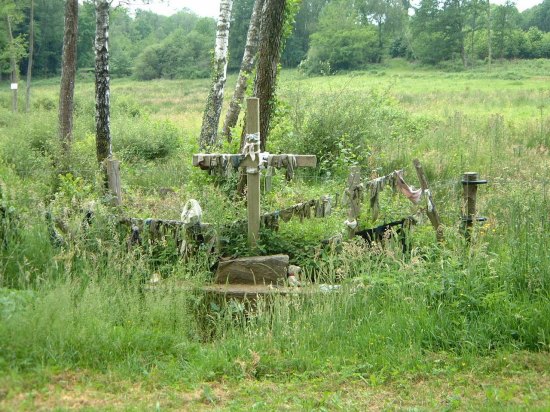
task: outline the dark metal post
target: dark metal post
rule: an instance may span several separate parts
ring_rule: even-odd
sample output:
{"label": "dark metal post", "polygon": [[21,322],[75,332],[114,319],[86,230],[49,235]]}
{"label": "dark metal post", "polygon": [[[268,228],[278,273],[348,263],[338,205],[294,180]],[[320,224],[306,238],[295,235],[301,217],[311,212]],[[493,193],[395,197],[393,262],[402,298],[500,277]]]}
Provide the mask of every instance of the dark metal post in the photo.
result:
{"label": "dark metal post", "polygon": [[480,180],[478,172],[465,172],[462,177],[463,190],[462,225],[466,239],[469,241],[471,238],[471,232],[475,221],[486,221],[486,217],[477,217],[476,203],[477,201],[477,186],[481,184],[486,184],[488,180]]}

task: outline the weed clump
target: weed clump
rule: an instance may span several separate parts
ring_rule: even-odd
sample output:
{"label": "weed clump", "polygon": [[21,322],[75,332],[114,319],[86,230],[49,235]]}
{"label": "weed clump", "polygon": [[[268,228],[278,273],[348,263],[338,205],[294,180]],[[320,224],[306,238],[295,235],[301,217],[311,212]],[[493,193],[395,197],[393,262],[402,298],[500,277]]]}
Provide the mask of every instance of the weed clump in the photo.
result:
{"label": "weed clump", "polygon": [[180,146],[180,140],[177,128],[171,123],[167,121],[152,120],[146,117],[144,118],[137,117],[127,118],[124,117],[113,120],[112,124],[113,130],[113,143],[114,151],[125,160],[133,162],[140,160],[148,161],[167,157],[175,153]]}

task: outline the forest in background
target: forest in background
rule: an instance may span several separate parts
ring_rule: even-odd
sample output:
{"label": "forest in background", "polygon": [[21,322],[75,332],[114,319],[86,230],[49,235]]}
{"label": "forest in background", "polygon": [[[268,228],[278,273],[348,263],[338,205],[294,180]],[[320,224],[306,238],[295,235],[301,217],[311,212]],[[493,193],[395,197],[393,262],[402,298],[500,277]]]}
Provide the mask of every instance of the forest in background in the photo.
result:
{"label": "forest in background", "polygon": [[[550,0],[519,13],[514,2],[508,1],[502,5],[495,5],[486,0],[422,0],[416,6],[407,0],[302,0],[296,9],[294,27],[288,36],[281,62],[285,67],[300,67],[308,74],[327,74],[347,70],[356,70],[391,57],[403,57],[413,61],[457,70],[489,62],[493,59],[550,58]],[[110,51],[111,57],[111,72],[114,77],[132,76],[141,80],[160,78],[204,78],[209,76],[216,26],[215,19],[198,16],[188,9],[171,16],[164,16],[140,9],[133,15],[122,6],[112,12]],[[36,0],[34,13],[35,27],[34,74],[39,77],[52,77],[60,74],[64,16],[64,0]],[[16,13],[12,13],[14,43],[10,42],[7,24],[0,29],[0,75],[7,78],[13,47],[18,47],[19,69],[25,73],[28,59],[28,39],[30,15],[30,1],[1,0],[0,17],[4,23],[9,5],[15,3]],[[78,65],[80,75],[93,77],[95,18],[93,1],[85,1],[79,10]],[[236,71],[240,65],[254,0],[234,0],[229,41],[229,70]]]}

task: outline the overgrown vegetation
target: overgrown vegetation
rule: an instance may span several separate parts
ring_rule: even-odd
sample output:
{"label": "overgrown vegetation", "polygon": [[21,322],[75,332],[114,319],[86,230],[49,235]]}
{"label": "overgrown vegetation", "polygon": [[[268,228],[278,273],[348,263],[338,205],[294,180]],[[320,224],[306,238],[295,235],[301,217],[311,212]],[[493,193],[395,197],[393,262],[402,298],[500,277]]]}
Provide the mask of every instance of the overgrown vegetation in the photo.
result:
{"label": "overgrown vegetation", "polygon": [[[158,81],[155,85],[125,81],[113,81],[113,143],[115,155],[121,157],[124,205],[118,213],[102,202],[93,146],[93,84],[78,84],[73,170],[59,178],[56,168],[55,108],[48,104],[57,87],[45,81],[35,87],[37,105],[31,116],[11,113],[8,91],[0,92],[1,177],[0,228],[0,384],[0,407],[13,408],[41,400],[22,400],[18,393],[39,390],[60,371],[80,371],[102,381],[102,376],[148,388],[199,388],[198,402],[230,407],[212,388],[221,385],[242,385],[251,390],[232,406],[251,409],[256,385],[288,385],[298,381],[311,390],[323,378],[371,391],[398,387],[414,391],[418,382],[462,379],[488,382],[496,376],[520,386],[512,395],[496,384],[470,399],[471,392],[446,389],[426,407],[549,407],[547,356],[550,346],[549,126],[547,77],[547,61],[522,62],[465,73],[449,73],[418,68],[397,60],[378,69],[341,76],[306,78],[296,71],[282,72],[276,125],[268,142],[269,152],[292,151],[319,155],[319,171],[298,171],[296,179],[288,184],[281,174],[274,177],[273,190],[263,198],[263,211],[270,211],[325,194],[342,194],[350,165],[360,165],[365,177],[405,167],[407,183],[418,185],[410,161],[420,157],[445,224],[445,243],[438,245],[428,221],[420,221],[411,234],[412,252],[404,257],[397,243],[369,250],[360,242],[346,242],[340,251],[318,249],[320,241],[342,230],[347,208],[336,206],[330,219],[283,222],[278,233],[264,233],[261,253],[288,252],[316,282],[341,284],[339,291],[306,297],[281,297],[262,302],[250,313],[240,304],[216,305],[194,289],[211,279],[210,267],[215,257],[201,249],[195,258],[183,261],[173,238],[128,249],[128,230],[117,226],[118,215],[177,219],[187,198],[197,198],[204,210],[204,220],[218,226],[245,216],[245,202],[234,195],[233,183],[215,184],[214,178],[190,166],[208,81]],[[489,221],[476,227],[470,247],[460,232],[461,173],[475,169],[491,183],[479,190],[478,209]],[[383,192],[379,222],[394,220],[419,211],[404,200]],[[279,402],[306,407],[351,408],[366,404],[353,396],[350,404],[335,398],[305,401],[305,393],[292,400],[281,395]],[[225,247],[228,253],[247,253],[244,235],[234,234]],[[64,226],[63,242],[53,239],[48,216]],[[360,221],[366,226],[373,226],[366,200]],[[542,387],[535,398],[527,387],[537,380]],[[153,273],[162,276],[161,287],[149,286]],[[180,408],[163,397],[158,408]],[[95,208],[92,224],[87,224],[86,211]],[[265,400],[264,410],[275,407],[276,400]],[[400,405],[420,405],[414,399]]]}

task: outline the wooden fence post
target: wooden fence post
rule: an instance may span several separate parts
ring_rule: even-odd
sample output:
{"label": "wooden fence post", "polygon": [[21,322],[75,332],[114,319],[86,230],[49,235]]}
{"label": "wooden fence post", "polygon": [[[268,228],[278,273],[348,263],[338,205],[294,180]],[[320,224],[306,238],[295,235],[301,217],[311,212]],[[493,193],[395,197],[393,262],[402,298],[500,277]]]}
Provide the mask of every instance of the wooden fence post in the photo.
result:
{"label": "wooden fence post", "polygon": [[118,206],[122,205],[122,193],[121,189],[120,166],[120,161],[112,159],[105,159],[105,169],[107,177],[107,181],[109,192],[112,197],[112,202],[114,206]]}
{"label": "wooden fence post", "polygon": [[436,232],[436,240],[441,243],[444,240],[443,229],[441,222],[441,220],[436,208],[431,191],[429,189],[428,182],[422,167],[418,159],[414,159],[413,161],[421,186],[423,194],[427,195],[428,199],[427,215],[430,221]]}
{"label": "wooden fence post", "polygon": [[[259,240],[260,218],[260,185],[259,162],[259,153],[255,160],[256,165],[246,167],[247,181],[247,203],[248,225],[248,238],[249,246],[253,248],[257,246],[257,241]],[[248,98],[247,103],[246,132],[248,135],[253,134],[259,134],[260,130],[259,102],[259,98]],[[259,138],[258,140],[257,152],[259,152]]]}

